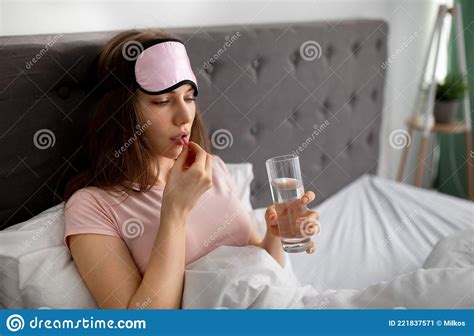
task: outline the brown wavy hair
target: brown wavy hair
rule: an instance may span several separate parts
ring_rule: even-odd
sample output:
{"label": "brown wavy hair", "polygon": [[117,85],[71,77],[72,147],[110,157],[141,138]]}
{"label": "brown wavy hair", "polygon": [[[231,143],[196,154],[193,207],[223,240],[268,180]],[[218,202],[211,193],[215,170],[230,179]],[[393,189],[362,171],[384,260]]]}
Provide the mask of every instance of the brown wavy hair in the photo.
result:
{"label": "brown wavy hair", "polygon": [[[89,129],[83,141],[86,148],[87,164],[84,170],[70,179],[66,185],[64,196],[66,202],[77,190],[89,186],[94,186],[106,190],[118,190],[142,193],[147,191],[157,182],[158,174],[149,168],[156,164],[156,160],[152,155],[151,145],[147,138],[146,132],[137,137],[137,129],[144,124],[138,106],[137,94],[139,89],[134,81],[128,81],[130,76],[134,73],[134,63],[124,57],[123,48],[132,44],[143,45],[158,38],[179,38],[167,32],[155,29],[129,30],[121,32],[109,40],[102,49],[96,60],[95,68],[97,85],[104,88],[111,86],[101,96],[97,110],[89,124]],[[206,152],[211,153],[207,131],[201,118],[199,108],[196,103],[196,112],[192,127],[190,140],[199,144]],[[119,155],[114,155],[124,144],[131,142],[130,146]],[[133,189],[129,182],[134,182],[138,184],[140,190]]]}

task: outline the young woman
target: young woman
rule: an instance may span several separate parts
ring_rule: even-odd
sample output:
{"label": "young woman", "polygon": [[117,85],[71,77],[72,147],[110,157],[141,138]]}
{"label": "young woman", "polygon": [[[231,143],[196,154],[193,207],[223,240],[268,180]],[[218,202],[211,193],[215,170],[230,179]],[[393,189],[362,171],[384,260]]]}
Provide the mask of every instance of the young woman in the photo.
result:
{"label": "young woman", "polygon": [[[65,233],[64,242],[71,252],[75,265],[100,308],[180,308],[184,281],[185,265],[202,257],[220,245],[242,246],[253,245],[263,248],[283,266],[284,259],[277,224],[277,214],[273,206],[267,208],[265,218],[268,230],[264,238],[260,238],[236,196],[236,188],[223,161],[217,156],[211,155],[207,136],[195,99],[198,93],[198,86],[183,44],[179,40],[165,32],[154,30],[131,30],[119,34],[111,39],[102,50],[97,60],[98,85],[103,91],[99,106],[92,121],[88,136],[89,163],[87,169],[73,178],[67,185],[65,197]],[[296,205],[307,204],[314,200],[315,194],[309,190]],[[319,219],[319,214],[309,210],[302,219]],[[311,229],[312,234],[319,232],[319,226],[315,224]],[[306,252],[313,253],[314,245]]]}

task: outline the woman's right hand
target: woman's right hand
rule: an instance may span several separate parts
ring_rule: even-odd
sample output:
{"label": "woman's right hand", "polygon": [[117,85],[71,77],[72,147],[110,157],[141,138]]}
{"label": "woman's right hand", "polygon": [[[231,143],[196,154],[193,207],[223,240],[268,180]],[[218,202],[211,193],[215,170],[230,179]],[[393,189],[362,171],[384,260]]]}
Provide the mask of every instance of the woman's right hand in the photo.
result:
{"label": "woman's right hand", "polygon": [[176,160],[169,172],[163,195],[163,205],[172,206],[176,211],[187,213],[193,208],[199,199],[206,191],[212,187],[212,155],[209,154],[195,142],[189,141],[189,146],[184,145],[182,151]]}

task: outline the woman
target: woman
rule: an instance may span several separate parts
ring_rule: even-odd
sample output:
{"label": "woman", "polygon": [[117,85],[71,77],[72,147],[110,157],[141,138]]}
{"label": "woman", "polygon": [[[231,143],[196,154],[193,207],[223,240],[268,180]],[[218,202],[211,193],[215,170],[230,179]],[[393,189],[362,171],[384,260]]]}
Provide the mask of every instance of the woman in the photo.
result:
{"label": "woman", "polygon": [[[83,279],[100,308],[180,308],[183,288],[185,265],[202,257],[220,245],[242,246],[253,245],[265,248],[282,266],[284,260],[276,221],[278,216],[272,205],[266,210],[265,218],[268,229],[264,239],[260,238],[237,198],[236,188],[223,161],[217,156],[211,155],[206,131],[200,117],[195,98],[198,93],[198,86],[183,44],[171,35],[157,30],[133,30],[119,33],[105,45],[97,60],[98,83],[104,92],[89,131],[89,166],[67,184],[65,199],[65,242]],[[315,199],[314,192],[308,192],[297,202],[307,204]],[[308,211],[303,219],[318,219],[319,215],[313,211]],[[313,234],[319,231],[319,226],[313,225]],[[306,252],[312,253],[314,246]]]}

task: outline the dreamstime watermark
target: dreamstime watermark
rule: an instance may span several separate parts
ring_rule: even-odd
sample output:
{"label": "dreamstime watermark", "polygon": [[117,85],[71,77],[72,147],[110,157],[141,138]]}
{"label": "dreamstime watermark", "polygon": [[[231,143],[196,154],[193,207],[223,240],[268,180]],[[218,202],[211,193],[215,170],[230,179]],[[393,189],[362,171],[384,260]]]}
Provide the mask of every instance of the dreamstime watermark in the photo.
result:
{"label": "dreamstime watermark", "polygon": [[137,139],[137,137],[142,135],[148,127],[152,124],[150,120],[146,120],[148,121],[144,124],[140,126],[141,125],[136,125],[137,130],[134,132],[133,136],[128,139],[120,148],[120,149],[115,151],[114,156],[117,158],[119,158],[121,154],[127,150]]}
{"label": "dreamstime watermark", "polygon": [[124,43],[122,47],[122,56],[128,61],[132,61],[136,60],[143,51],[144,49],[143,45],[138,41],[132,40]]}
{"label": "dreamstime watermark", "polygon": [[396,129],[390,133],[389,139],[389,143],[392,148],[397,149],[401,149],[407,147],[409,147],[411,143],[411,138],[409,132],[405,130],[401,129]]}
{"label": "dreamstime watermark", "polygon": [[225,149],[231,147],[233,143],[233,137],[230,131],[226,129],[219,129],[215,131],[214,131],[211,137],[211,143],[213,147],[219,150]]}
{"label": "dreamstime watermark", "polygon": [[64,213],[64,209],[59,209],[57,213],[56,213],[51,217],[42,225],[41,225],[40,229],[36,231],[32,237],[23,242],[23,250],[30,248],[34,241],[38,240],[41,235],[45,232],[47,232],[48,227],[53,224],[62,217]]}
{"label": "dreamstime watermark", "polygon": [[[74,330],[87,329],[111,329],[109,330],[126,329],[132,330],[141,329],[147,329],[146,320],[130,320],[132,319],[124,320],[125,319],[112,320],[94,319],[94,317],[77,319],[42,319],[37,316],[31,318],[26,323],[24,318],[19,314],[12,314],[6,319],[5,326],[11,332],[17,332],[24,329],[26,327],[30,329],[37,329],[43,331],[36,334],[45,334],[46,330],[57,329],[69,329]],[[67,334],[67,331],[62,330],[61,334]]]}
{"label": "dreamstime watermark", "polygon": [[35,64],[47,53],[49,49],[53,47],[53,45],[64,35],[61,33],[56,35],[49,39],[49,40],[41,50],[37,53],[36,53],[34,57],[30,60],[26,62],[25,67],[29,71],[33,66]]}
{"label": "dreamstime watermark", "polygon": [[131,218],[127,220],[121,225],[123,235],[127,238],[130,239],[134,239],[143,235],[144,233],[144,225],[142,221],[140,219],[136,218]]}
{"label": "dreamstime watermark", "polygon": [[225,41],[221,48],[219,48],[209,60],[204,63],[204,69],[209,69],[213,63],[214,63],[225,53],[227,49],[231,47],[233,43],[238,40],[239,37],[241,37],[241,33],[238,31],[231,36],[227,36],[225,37],[226,43]]}
{"label": "dreamstime watermark", "polygon": [[140,303],[141,302],[136,302],[135,305],[136,308],[140,310],[141,309],[147,309],[150,305],[152,301],[150,297],[147,297],[146,300]]}
{"label": "dreamstime watermark", "polygon": [[330,302],[329,298],[326,297],[323,301],[318,304],[319,305],[315,307],[312,309],[317,309],[321,310],[326,308],[329,304]]}
{"label": "dreamstime watermark", "polygon": [[[305,218],[301,220],[297,220],[297,224],[299,224],[299,229],[301,237],[306,238],[311,238],[315,233],[317,225],[320,229],[320,225],[319,221],[313,218]],[[318,231],[318,236],[320,233],[320,231]]]}
{"label": "dreamstime watermark", "polygon": [[330,124],[329,120],[325,120],[321,125],[314,124],[313,126],[313,130],[311,134],[311,136],[307,137],[305,141],[295,150],[291,153],[295,156],[299,156],[297,155],[302,152],[308,147],[311,142],[315,140],[316,136],[320,135]]}
{"label": "dreamstime watermark", "polygon": [[321,57],[322,53],[322,48],[320,44],[316,41],[312,40],[307,40],[309,41],[306,41],[300,46],[300,50],[299,50],[301,58],[307,61],[312,61]]}
{"label": "dreamstime watermark", "polygon": [[419,210],[417,209],[412,212],[405,218],[403,219],[401,224],[397,226],[392,234],[388,234],[384,240],[383,240],[381,249],[386,247],[392,242],[395,237],[396,236],[407,229],[407,225],[412,223],[411,221],[419,214]]}
{"label": "dreamstime watermark", "polygon": [[7,328],[10,332],[16,332],[23,329],[25,324],[24,320],[22,316],[18,314],[13,314],[8,317],[5,324]]}
{"label": "dreamstime watermark", "polygon": [[410,43],[414,41],[417,36],[418,32],[414,32],[413,34],[408,37],[409,38],[405,40],[400,47],[395,50],[395,52],[390,55],[386,61],[382,62],[381,67],[381,68],[385,70],[388,66],[388,64],[392,63],[408,46]]}
{"label": "dreamstime watermark", "polygon": [[234,218],[240,215],[241,211],[242,210],[238,209],[231,214],[231,216],[226,215],[225,218],[224,223],[218,226],[218,228],[204,241],[203,246],[208,247],[212,241],[214,241],[231,223]]}
{"label": "dreamstime watermark", "polygon": [[41,129],[37,131],[36,131],[33,137],[33,142],[35,146],[39,149],[43,150],[54,146],[56,141],[55,135],[54,134],[51,130],[47,129]]}

